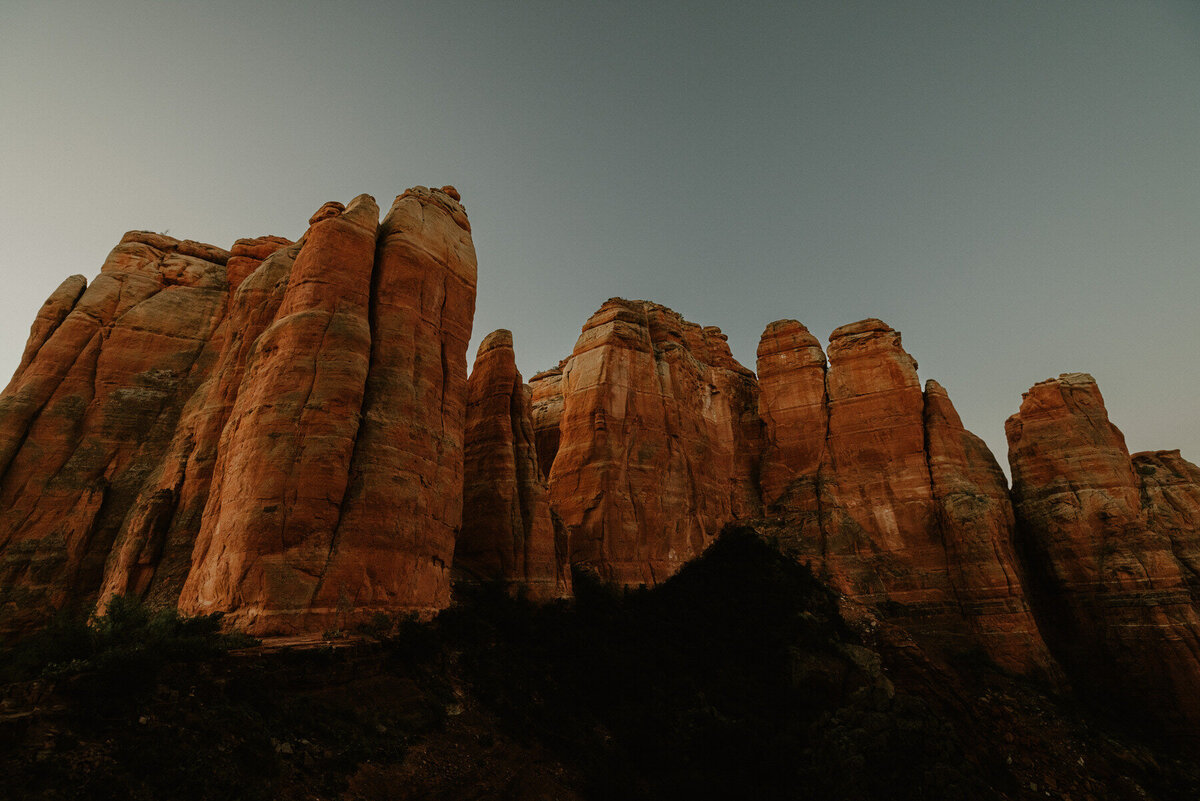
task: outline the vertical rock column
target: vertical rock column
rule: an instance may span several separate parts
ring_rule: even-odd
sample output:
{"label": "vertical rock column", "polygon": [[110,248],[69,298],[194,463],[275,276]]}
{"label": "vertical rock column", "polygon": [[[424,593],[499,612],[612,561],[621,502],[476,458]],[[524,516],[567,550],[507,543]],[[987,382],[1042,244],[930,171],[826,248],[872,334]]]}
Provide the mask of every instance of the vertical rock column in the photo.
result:
{"label": "vertical rock column", "polygon": [[[1180,557],[1169,533],[1186,534],[1186,529],[1154,530],[1150,522],[1164,523],[1161,479],[1142,487],[1120,431],[1109,421],[1099,389],[1091,376],[1075,372],[1036,384],[1024,395],[1019,412],[1006,422],[1018,534],[1018,550],[1028,564],[1036,609],[1047,642],[1082,690],[1175,734],[1200,735],[1200,618],[1189,587],[1190,568]],[[1148,514],[1143,499],[1151,503],[1155,512]]]}
{"label": "vertical rock column", "polygon": [[924,416],[930,478],[951,591],[969,627],[970,640],[1003,667],[1023,675],[1037,675],[1055,682],[1061,681],[1062,672],[1045,645],[1030,606],[1014,548],[1015,521],[1006,478],[990,450],[980,438],[965,429],[945,389],[934,380],[926,381]]}
{"label": "vertical rock column", "polygon": [[996,662],[1019,673],[1057,677],[1058,670],[1041,639],[1025,599],[1012,548],[1013,520],[1004,477],[984,444],[964,429],[944,390],[934,381],[922,392],[914,360],[902,349],[900,334],[878,320],[870,319],[838,328],[831,336],[828,368],[817,340],[797,321],[785,320],[768,325],[759,347],[760,409],[768,430],[762,469],[763,502],[786,522],[777,527],[783,546],[799,559],[812,563],[831,584],[946,651],[964,652],[980,647]]}
{"label": "vertical rock column", "polygon": [[468,384],[463,523],[455,546],[454,565],[456,572],[469,579],[501,582],[538,600],[569,596],[570,578],[566,531],[552,519],[547,486],[539,472],[531,416],[530,393],[516,367],[511,331],[496,330],[481,342]]}
{"label": "vertical rock column", "polygon": [[105,567],[104,581],[98,603],[102,608],[113,595],[135,594],[155,606],[175,606],[192,565],[192,555],[209,494],[222,430],[229,420],[254,343],[277,316],[300,245],[275,236],[238,240],[227,265],[227,275],[242,274],[236,285],[230,280],[231,299],[228,312],[205,348],[204,362],[217,365],[184,406],[173,437],[159,467],[149,477],[119,531]]}
{"label": "vertical rock column", "polygon": [[363,194],[342,211],[339,204],[328,204],[315,216],[294,263],[287,289],[275,320],[256,340],[231,417],[221,437],[220,451],[190,573],[178,603],[184,612],[227,611],[231,622],[253,631],[283,630],[301,623],[326,570],[346,491],[370,361],[372,337],[368,319],[379,210],[372,198]]}
{"label": "vertical rock column", "polygon": [[649,302],[611,299],[588,321],[559,379],[563,403],[559,423],[560,441],[549,477],[552,506],[571,530],[571,562],[610,581],[630,585],[659,583],[705,549],[726,522],[758,512],[757,491],[749,460],[740,458],[747,417],[754,418],[757,399],[753,375],[734,362],[717,330],[700,329],[670,310]]}
{"label": "vertical rock column", "polygon": [[345,609],[364,616],[374,611],[431,613],[448,605],[455,536],[461,524],[467,373],[466,355],[474,316],[477,267],[468,219],[454,187],[438,189],[415,187],[398,196],[380,226],[372,288],[370,368],[362,408],[362,421],[333,545],[314,603],[314,613],[343,619]]}
{"label": "vertical rock column", "polygon": [[1168,537],[1174,554],[1180,565],[1185,582],[1191,591],[1194,604],[1200,605],[1200,467],[1182,458],[1179,450],[1158,451],[1132,454],[1132,462],[1140,483],[1142,502],[1148,514],[1148,522],[1151,529]]}
{"label": "vertical rock column", "polygon": [[759,413],[765,425],[765,441],[761,463],[761,483],[763,500],[768,509],[782,502],[794,509],[799,499],[786,497],[800,489],[793,486],[795,482],[812,481],[827,453],[828,407],[826,392],[826,358],[819,342],[800,321],[780,320],[768,325],[761,338],[757,353],[757,366],[760,391]]}
{"label": "vertical rock column", "polygon": [[18,631],[42,620],[57,606],[88,603],[96,597],[112,545],[145,481],[158,467],[175,430],[182,407],[210,369],[207,345],[226,309],[225,263],[230,254],[218,248],[137,230],[124,236],[89,287],[78,276],[69,279],[54,293],[36,320],[20,367],[0,400],[0,633]]}

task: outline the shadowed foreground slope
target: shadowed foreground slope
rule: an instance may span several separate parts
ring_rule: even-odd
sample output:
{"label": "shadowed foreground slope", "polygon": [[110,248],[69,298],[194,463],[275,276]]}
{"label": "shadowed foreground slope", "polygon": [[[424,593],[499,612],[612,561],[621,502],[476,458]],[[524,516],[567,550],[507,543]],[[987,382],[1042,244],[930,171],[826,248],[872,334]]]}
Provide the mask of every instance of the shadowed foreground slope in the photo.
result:
{"label": "shadowed foreground slope", "polygon": [[950,667],[932,664],[904,635],[840,598],[747,529],[730,529],[701,557],[656,589],[622,593],[582,580],[575,600],[537,607],[494,587],[477,588],[430,624],[403,623],[395,636],[329,643],[305,650],[252,649],[179,653],[132,678],[102,661],[49,665],[36,680],[6,684],[0,728],[0,795],[12,798],[130,798],[579,799],[832,798],[1160,798],[1196,797],[1200,771],[1137,742],[1131,734],[1056,702],[1039,687],[1013,679],[982,660]]}

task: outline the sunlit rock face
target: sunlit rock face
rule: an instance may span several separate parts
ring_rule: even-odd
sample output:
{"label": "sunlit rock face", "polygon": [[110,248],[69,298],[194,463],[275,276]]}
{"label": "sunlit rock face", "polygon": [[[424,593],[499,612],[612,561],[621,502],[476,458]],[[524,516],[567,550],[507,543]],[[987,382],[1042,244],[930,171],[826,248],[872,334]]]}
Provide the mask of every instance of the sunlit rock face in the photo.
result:
{"label": "sunlit rock face", "polygon": [[784,547],[845,593],[953,653],[980,648],[1001,665],[1021,673],[1056,677],[1057,669],[1046,650],[1026,602],[1012,546],[1013,518],[1004,476],[983,442],[965,430],[944,389],[932,380],[922,392],[914,360],[903,350],[899,333],[877,319],[870,319],[837,328],[830,338],[828,364],[816,338],[797,321],[784,320],[769,324],[759,345],[760,413],[767,426],[761,480],[766,507]]}
{"label": "sunlit rock face", "polygon": [[227,309],[226,251],[147,232],[129,232],[107,257],[100,274],[87,287],[81,276],[70,278],[50,297],[34,324],[21,366],[0,399],[0,616],[4,630],[14,630],[46,617],[51,610],[95,595],[114,544],[131,522],[126,515],[142,487],[159,469],[185,404],[210,371],[218,352],[210,343]]}
{"label": "sunlit rock face", "polygon": [[455,573],[463,580],[501,583],[537,601],[570,595],[569,545],[565,529],[550,508],[548,489],[539,469],[531,411],[531,391],[517,370],[511,332],[499,329],[486,337],[480,345],[468,383],[462,528],[457,539],[454,560]]}
{"label": "sunlit rock face", "polygon": [[714,328],[701,328],[665,307],[643,301],[611,299],[588,322],[560,373],[543,374],[534,387],[535,419],[539,400],[543,411],[539,445],[547,440],[548,421],[558,416],[558,443],[549,473],[551,504],[571,532],[571,563],[605,579],[627,585],[655,584],[675,573],[683,563],[703,551],[726,522],[759,512],[758,490],[755,478],[760,424],[756,416],[757,387],[752,373],[733,360],[723,334]]}
{"label": "sunlit rock face", "polygon": [[1088,374],[1072,373],[1039,383],[1024,394],[1019,412],[1006,422],[1020,550],[1030,567],[1031,587],[1045,638],[1079,687],[1173,731],[1195,733],[1200,725],[1200,620],[1195,601],[1196,574],[1198,470],[1171,451],[1129,456],[1122,433],[1110,422],[1097,383]]}
{"label": "sunlit rock face", "polygon": [[1172,551],[1179,563],[1184,580],[1190,590],[1194,604],[1200,604],[1200,468],[1183,458],[1178,450],[1134,453],[1131,459],[1141,487],[1141,497],[1148,516],[1147,521],[1150,529],[1169,538]]}
{"label": "sunlit rock face", "polygon": [[51,609],[131,592],[190,613],[224,611],[230,623],[256,633],[318,630],[380,612],[430,612],[449,602],[449,569],[461,516],[467,349],[474,310],[476,267],[470,227],[456,190],[417,187],[399,196],[381,223],[377,206],[369,196],[323,205],[297,244],[275,236],[239,240],[230,251],[144,232],[127,234],[90,286],[75,276],[56,291],[36,319],[21,367],[0,400],[0,628],[11,633],[46,617]]}

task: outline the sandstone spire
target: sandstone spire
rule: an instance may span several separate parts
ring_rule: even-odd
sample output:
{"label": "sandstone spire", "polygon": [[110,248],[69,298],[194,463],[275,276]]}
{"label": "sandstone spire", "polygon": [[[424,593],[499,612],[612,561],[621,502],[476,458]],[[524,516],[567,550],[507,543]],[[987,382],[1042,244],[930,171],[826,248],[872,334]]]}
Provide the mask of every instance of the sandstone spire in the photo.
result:
{"label": "sandstone spire", "polygon": [[1197,468],[1170,457],[1145,457],[1139,461],[1149,480],[1143,487],[1119,430],[1110,422],[1096,380],[1084,373],[1070,373],[1034,385],[1023,397],[1019,412],[1006,422],[1020,550],[1030,567],[1031,589],[1046,640],[1081,689],[1175,731],[1194,731],[1200,720],[1200,620],[1193,594],[1196,529],[1167,500],[1200,497],[1194,482]]}
{"label": "sandstone spire", "polygon": [[517,370],[511,332],[502,329],[489,334],[480,345],[469,381],[465,438],[466,446],[463,498],[463,524],[455,545],[454,568],[469,579],[501,582],[536,599],[563,597],[571,592],[566,530],[551,515],[547,486],[539,471],[531,415],[531,393]]}

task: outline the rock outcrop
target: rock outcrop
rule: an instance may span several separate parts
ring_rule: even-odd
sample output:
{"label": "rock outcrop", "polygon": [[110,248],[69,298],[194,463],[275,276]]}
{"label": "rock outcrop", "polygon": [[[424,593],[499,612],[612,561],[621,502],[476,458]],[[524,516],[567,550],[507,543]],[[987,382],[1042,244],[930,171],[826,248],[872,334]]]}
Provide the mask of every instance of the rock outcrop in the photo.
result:
{"label": "rock outcrop", "polygon": [[184,406],[172,440],[158,469],[139,493],[114,544],[107,563],[100,598],[101,607],[114,595],[135,594],[158,606],[174,606],[193,565],[193,552],[209,496],[223,430],[230,419],[247,366],[260,336],[273,321],[281,305],[301,242],[280,247],[258,264],[232,295],[229,310],[205,349],[216,366]]}
{"label": "rock outcrop", "polygon": [[995,661],[1016,672],[1054,676],[1056,669],[1042,642],[1024,596],[1012,547],[1013,519],[1004,476],[986,446],[963,427],[943,388],[932,381],[923,393],[913,360],[902,348],[899,333],[878,320],[870,319],[837,328],[830,338],[828,367],[817,340],[797,321],[784,320],[768,325],[759,347],[760,411],[766,425],[762,480],[765,504],[785,524],[775,528],[785,547],[851,597],[945,649],[962,653],[981,646]]}
{"label": "rock outcrop", "polygon": [[1097,383],[1087,374],[1071,373],[1036,384],[1023,397],[1019,413],[1007,420],[1014,505],[1018,520],[1018,546],[1030,568],[1031,588],[1045,639],[1081,689],[1169,731],[1195,733],[1200,722],[1200,617],[1193,597],[1195,541],[1193,523],[1196,468],[1171,455],[1143,455],[1136,470],[1120,431],[1110,422]]}
{"label": "rock outcrop", "polygon": [[720,331],[692,324],[671,310],[649,302],[611,299],[589,320],[559,376],[542,375],[542,409],[561,393],[560,440],[549,475],[551,503],[571,532],[571,562],[608,580],[628,585],[651,584],[664,580],[708,545],[726,522],[758,512],[758,493],[754,465],[758,443],[746,441],[745,432],[759,427],[755,412],[757,389],[753,374],[735,362]]}
{"label": "rock outcrop", "polygon": [[325,575],[350,475],[350,467],[369,366],[372,334],[368,318],[379,211],[372,198],[360,195],[345,210],[316,220],[307,232],[290,271],[288,285],[275,318],[257,340],[225,429],[190,573],[180,598],[180,609],[190,613],[227,610],[237,623],[276,628],[265,620],[275,614],[291,616],[309,607]]}
{"label": "rock outcrop", "polygon": [[190,613],[224,611],[231,623],[257,633],[318,630],[378,612],[435,610],[449,601],[449,568],[461,515],[467,347],[473,318],[476,268],[469,224],[455,190],[418,187],[400,195],[382,223],[372,198],[323,205],[297,244],[275,236],[238,240],[232,251],[146,232],[128,233],[91,286],[74,276],[52,295],[35,322],[21,367],[0,402],[0,630],[19,631],[57,608],[131,592]]}
{"label": "rock outcrop", "polygon": [[1200,468],[1183,458],[1178,450],[1134,453],[1131,460],[1140,483],[1142,502],[1148,516],[1147,522],[1150,529],[1168,537],[1175,557],[1179,563],[1184,580],[1191,591],[1193,603],[1200,606]]}
{"label": "rock outcrop", "polygon": [[125,234],[89,287],[78,276],[67,280],[51,297],[34,324],[22,364],[0,400],[0,631],[20,630],[46,617],[53,609],[95,597],[113,544],[126,524],[126,514],[149,477],[159,469],[185,403],[206,376],[215,354],[208,344],[226,311],[225,251],[148,232]]}
{"label": "rock outcrop", "polygon": [[548,478],[560,444],[561,435],[560,430],[564,401],[562,387],[562,378],[564,361],[558,367],[537,373],[530,379],[532,418],[538,462],[543,477]]}
{"label": "rock outcrop", "polygon": [[370,196],[321,205],[296,243],[276,236],[238,239],[230,250],[144,231],[126,233],[92,283],[73,275],[54,291],[36,316],[18,369],[0,398],[0,638],[31,630],[60,607],[87,609],[124,594],[190,614],[223,612],[229,624],[259,635],[344,628],[377,614],[429,614],[450,604],[451,580],[501,582],[539,601],[569,596],[573,570],[626,586],[658,584],[706,549],[726,523],[744,520],[839,591],[844,609],[898,633],[948,667],[980,651],[1007,671],[1086,691],[1171,734],[1200,735],[1200,469],[1172,450],[1130,455],[1090,375],[1068,374],[1033,386],[1007,425],[1013,489],[984,443],[965,429],[944,388],[921,380],[898,332],[874,318],[837,328],[826,348],[797,320],[770,323],[759,342],[757,376],[734,360],[724,335],[650,301],[610,299],[588,320],[569,357],[523,384],[508,330],[485,337],[468,380],[466,358],[475,305],[476,261],[469,223],[456,189],[416,187],[397,197],[383,219]]}
{"label": "rock outcrop", "polygon": [[490,334],[481,342],[468,383],[462,528],[457,539],[454,557],[454,570],[469,579],[500,582],[537,600],[564,597],[570,594],[570,572],[567,533],[556,515],[551,514],[548,489],[539,469],[531,413],[531,393],[517,370],[511,332],[501,329]]}

